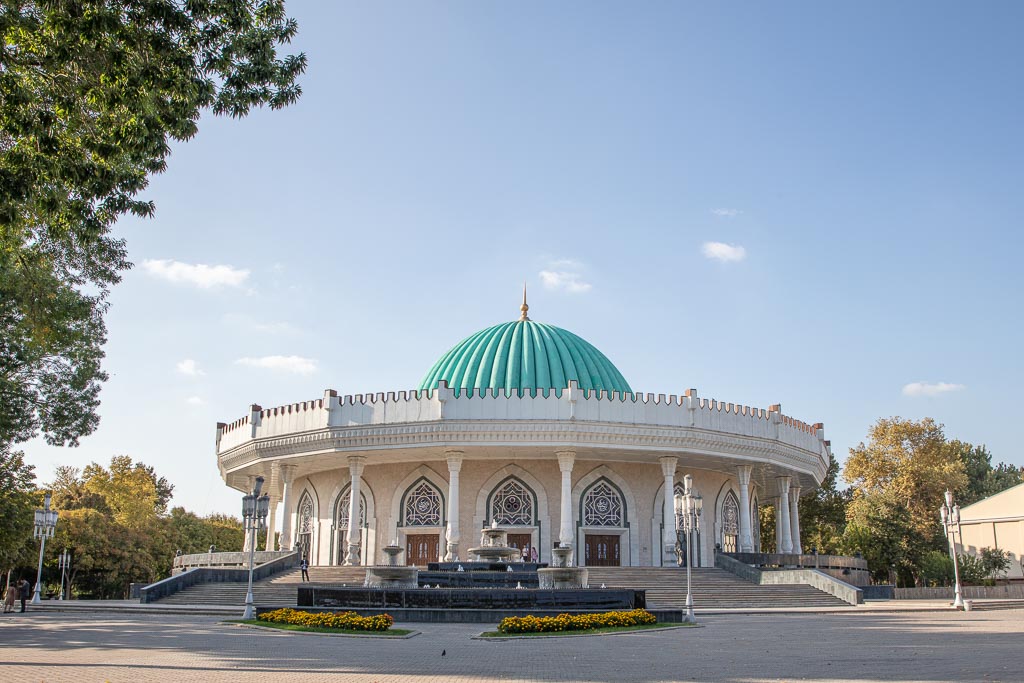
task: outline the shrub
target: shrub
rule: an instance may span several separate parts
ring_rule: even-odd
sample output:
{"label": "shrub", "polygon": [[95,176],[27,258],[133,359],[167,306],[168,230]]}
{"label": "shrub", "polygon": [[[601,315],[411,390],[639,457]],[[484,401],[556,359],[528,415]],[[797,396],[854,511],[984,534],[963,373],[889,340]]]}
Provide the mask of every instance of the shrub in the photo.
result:
{"label": "shrub", "polygon": [[283,608],[258,615],[257,620],[277,623],[290,624],[318,628],[327,628],[366,631],[385,631],[391,628],[394,622],[393,618],[387,614],[363,617],[352,611],[344,612],[318,612],[314,613],[287,608]]}
{"label": "shrub", "polygon": [[552,617],[537,617],[532,615],[524,617],[507,617],[500,622],[498,630],[503,633],[528,633],[557,632],[586,630],[609,627],[622,627],[656,623],[656,617],[642,608],[630,611],[616,611],[598,614],[582,614],[578,615],[562,614]]}

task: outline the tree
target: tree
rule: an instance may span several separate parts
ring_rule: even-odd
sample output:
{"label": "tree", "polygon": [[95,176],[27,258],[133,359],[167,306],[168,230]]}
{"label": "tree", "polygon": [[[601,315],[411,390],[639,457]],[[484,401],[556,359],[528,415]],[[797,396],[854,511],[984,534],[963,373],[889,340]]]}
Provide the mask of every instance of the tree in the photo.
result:
{"label": "tree", "polygon": [[917,422],[895,418],[881,419],[869,430],[869,443],[852,448],[843,472],[844,477],[854,488],[851,509],[856,507],[860,498],[885,494],[884,504],[899,506],[907,511],[907,528],[918,538],[931,543],[941,535],[937,513],[946,489],[959,490],[967,485],[964,463],[946,441],[942,427],[929,417]]}
{"label": "tree", "polygon": [[216,514],[205,517],[201,517],[180,507],[176,507],[171,510],[167,523],[170,542],[174,549],[186,554],[206,552],[210,545],[214,545],[220,552],[242,551],[244,541],[244,534],[241,521],[235,518]]}
{"label": "tree", "polygon": [[839,471],[838,462],[833,459],[821,484],[811,495],[802,497],[799,508],[801,539],[805,552],[812,548],[817,549],[819,553],[828,554],[838,553],[841,547],[843,534],[846,526],[846,510],[851,495],[849,490],[838,491],[837,482]]}
{"label": "tree", "polygon": [[0,570],[9,570],[19,563],[23,556],[25,547],[32,537],[36,501],[33,466],[24,463],[24,454],[20,451],[12,452],[0,446]]}
{"label": "tree", "polygon": [[283,107],[296,101],[302,91],[296,81],[307,65],[303,54],[279,58],[276,51],[297,33],[296,21],[285,16],[283,0],[187,0],[84,0],[76,3],[6,2],[0,12],[0,229],[0,445],[21,442],[41,431],[52,445],[74,444],[97,427],[100,384],[107,378],[101,369],[106,332],[103,320],[108,292],[129,265],[124,241],[111,235],[112,225],[125,213],[151,217],[154,205],[138,197],[153,174],[164,171],[171,141],[186,141],[194,135],[203,110],[242,118],[255,106]]}
{"label": "tree", "polygon": [[957,491],[957,497],[961,506],[966,506],[1024,482],[1024,469],[1001,462],[993,467],[991,463],[992,456],[984,445],[976,446],[953,439],[949,445],[963,463],[967,481],[965,485]]}

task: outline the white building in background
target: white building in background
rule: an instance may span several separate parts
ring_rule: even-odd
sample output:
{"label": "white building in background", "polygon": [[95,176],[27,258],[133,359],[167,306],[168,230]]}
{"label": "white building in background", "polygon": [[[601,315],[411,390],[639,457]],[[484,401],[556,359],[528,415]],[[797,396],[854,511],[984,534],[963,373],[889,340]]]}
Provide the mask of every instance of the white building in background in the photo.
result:
{"label": "white building in background", "polygon": [[763,409],[701,398],[694,388],[672,396],[635,393],[605,354],[569,331],[528,319],[525,298],[520,319],[485,329],[458,343],[431,368],[416,390],[348,396],[329,390],[316,400],[266,409],[254,404],[245,417],[217,426],[216,453],[224,482],[245,492],[261,474],[272,499],[271,530],[280,526],[280,548],[297,548],[315,565],[368,564],[382,562],[381,547],[393,541],[405,546],[407,564],[468,559],[467,548],[477,545],[480,529],[495,523],[507,529],[510,545],[538,549],[541,562],[550,561],[550,549],[561,542],[575,548],[579,566],[654,566],[676,563],[674,497],[688,473],[705,501],[695,558],[704,566],[712,565],[715,545],[727,551],[759,551],[758,506],[777,505],[776,552],[800,552],[799,497],[821,484],[832,457],[821,424],[808,424],[784,415],[779,404]]}
{"label": "white building in background", "polygon": [[977,555],[985,548],[999,549],[1010,552],[1010,567],[1005,576],[1014,580],[1024,580],[1024,572],[1021,565],[1024,560],[1024,484],[1021,484],[960,509],[960,515],[962,534],[962,552]]}

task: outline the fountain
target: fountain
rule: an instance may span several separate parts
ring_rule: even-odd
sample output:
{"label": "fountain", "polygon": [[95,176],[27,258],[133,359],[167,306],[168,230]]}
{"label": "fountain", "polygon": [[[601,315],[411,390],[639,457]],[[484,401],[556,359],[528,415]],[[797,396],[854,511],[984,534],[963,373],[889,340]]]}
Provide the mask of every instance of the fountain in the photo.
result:
{"label": "fountain", "polygon": [[396,540],[390,545],[386,546],[382,549],[387,558],[387,564],[367,567],[366,574],[365,586],[373,588],[416,588],[418,584],[418,576],[419,570],[414,566],[410,567],[399,565],[398,556],[405,550],[398,545]]}
{"label": "fountain", "polygon": [[481,546],[476,548],[470,548],[468,552],[477,556],[478,561],[487,562],[511,562],[513,557],[519,558],[519,549],[507,547],[507,531],[498,527],[496,521],[490,526],[483,529],[481,535]]}
{"label": "fountain", "polygon": [[584,568],[571,566],[571,559],[573,552],[572,547],[561,544],[557,547],[552,549],[553,561],[553,566],[548,568],[537,569],[539,588],[558,589],[583,588],[588,587],[588,570]]}

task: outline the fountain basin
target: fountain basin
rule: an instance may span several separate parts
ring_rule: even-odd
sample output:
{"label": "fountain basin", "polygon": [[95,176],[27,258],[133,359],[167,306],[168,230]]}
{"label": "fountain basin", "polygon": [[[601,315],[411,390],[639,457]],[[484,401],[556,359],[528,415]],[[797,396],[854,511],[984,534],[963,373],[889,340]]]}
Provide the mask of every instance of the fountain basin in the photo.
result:
{"label": "fountain basin", "polygon": [[365,582],[367,587],[376,588],[414,588],[418,586],[419,572],[417,567],[393,566],[373,566],[367,568]]}
{"label": "fountain basin", "polygon": [[551,567],[537,570],[539,589],[569,589],[586,588],[588,584],[588,569],[579,567]]}

